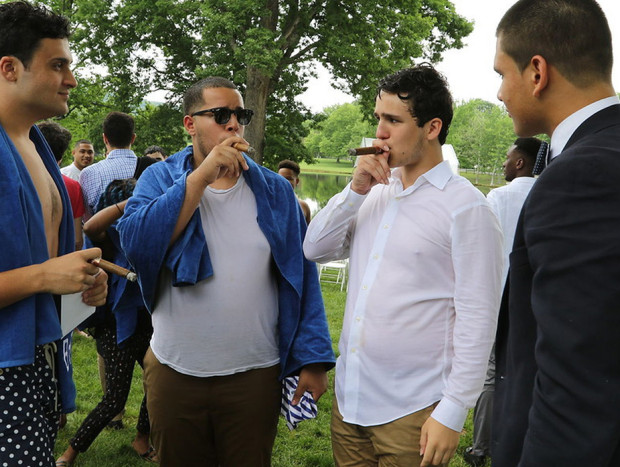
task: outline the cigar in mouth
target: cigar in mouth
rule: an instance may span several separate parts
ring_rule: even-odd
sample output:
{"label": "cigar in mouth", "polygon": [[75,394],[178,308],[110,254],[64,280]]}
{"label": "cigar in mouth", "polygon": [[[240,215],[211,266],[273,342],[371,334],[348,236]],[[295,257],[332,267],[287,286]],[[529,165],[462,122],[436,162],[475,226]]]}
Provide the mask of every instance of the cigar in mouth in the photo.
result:
{"label": "cigar in mouth", "polygon": [[372,146],[370,147],[356,148],[352,148],[348,150],[348,155],[353,156],[358,156],[372,154],[379,154],[383,152],[383,150],[382,149],[377,147]]}
{"label": "cigar in mouth", "polygon": [[243,143],[235,143],[231,146],[239,151],[244,152],[250,156],[252,156],[256,152],[254,148],[251,146],[247,144]]}

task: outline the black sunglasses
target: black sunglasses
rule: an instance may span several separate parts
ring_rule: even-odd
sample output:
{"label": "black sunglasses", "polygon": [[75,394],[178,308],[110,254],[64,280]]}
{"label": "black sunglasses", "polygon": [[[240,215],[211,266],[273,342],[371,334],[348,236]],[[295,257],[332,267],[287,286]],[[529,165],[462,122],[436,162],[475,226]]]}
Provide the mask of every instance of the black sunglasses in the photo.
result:
{"label": "black sunglasses", "polygon": [[235,114],[240,125],[244,126],[249,124],[253,115],[253,110],[240,108],[234,109],[235,110],[225,107],[219,107],[215,108],[207,109],[195,112],[190,115],[192,117],[204,115],[208,113],[212,113],[215,121],[219,125],[228,123],[232,114]]}

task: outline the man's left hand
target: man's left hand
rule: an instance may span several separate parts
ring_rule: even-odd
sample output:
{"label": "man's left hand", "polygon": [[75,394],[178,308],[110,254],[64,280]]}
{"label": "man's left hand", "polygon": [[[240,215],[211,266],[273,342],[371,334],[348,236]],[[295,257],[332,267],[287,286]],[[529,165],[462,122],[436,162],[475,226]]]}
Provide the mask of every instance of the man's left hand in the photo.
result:
{"label": "man's left hand", "polygon": [[292,405],[297,405],[301,399],[305,391],[310,392],[315,402],[317,402],[327,389],[328,380],[326,371],[324,365],[320,363],[306,365],[300,372],[298,385],[292,400]]}
{"label": "man's left hand", "polygon": [[421,431],[420,448],[420,453],[423,457],[420,467],[426,467],[432,465],[436,465],[447,464],[454,455],[458,446],[460,433],[448,428],[431,417],[429,417],[422,427]]}

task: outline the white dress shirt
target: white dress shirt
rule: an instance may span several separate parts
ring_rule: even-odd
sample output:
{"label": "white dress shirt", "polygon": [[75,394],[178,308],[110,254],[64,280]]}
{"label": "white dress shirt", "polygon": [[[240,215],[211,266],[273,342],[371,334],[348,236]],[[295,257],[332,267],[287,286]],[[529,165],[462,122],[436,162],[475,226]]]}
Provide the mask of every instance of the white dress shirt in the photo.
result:
{"label": "white dress shirt", "polygon": [[394,170],[389,185],[377,185],[365,196],[358,195],[348,187],[341,193],[333,197],[325,208],[317,214],[310,224],[304,244],[304,252],[309,259],[321,262],[350,257],[350,280],[336,371],[336,398],[345,422],[365,426],[384,424],[439,402],[431,416],[456,432],[461,430],[469,408],[473,407],[481,390],[494,337],[501,293],[502,249],[502,234],[496,218],[483,195],[464,178],[453,174],[447,162],[443,162],[418,178],[414,184],[403,191],[399,168]]}
{"label": "white dress shirt", "polygon": [[516,177],[507,185],[492,190],[488,193],[487,198],[492,209],[498,218],[504,237],[504,265],[502,277],[503,277],[502,283],[505,283],[507,277],[509,265],[509,256],[512,250],[517,223],[524,203],[536,179],[533,177],[524,177]]}
{"label": "white dress shirt", "polygon": [[74,163],[71,163],[71,164],[60,169],[61,173],[70,178],[78,182],[79,182],[79,179],[81,171]]}

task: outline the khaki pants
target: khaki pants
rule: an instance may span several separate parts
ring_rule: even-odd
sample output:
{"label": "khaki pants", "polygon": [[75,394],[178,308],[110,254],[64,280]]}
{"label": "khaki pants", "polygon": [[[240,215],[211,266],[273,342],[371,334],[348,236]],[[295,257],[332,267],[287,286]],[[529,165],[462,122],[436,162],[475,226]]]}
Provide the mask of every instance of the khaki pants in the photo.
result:
{"label": "khaki pants", "polygon": [[364,467],[368,466],[391,467],[419,467],[422,459],[419,453],[420,447],[421,428],[435,408],[436,404],[404,417],[382,425],[364,427],[344,422],[338,408],[336,397],[333,398],[331,426],[333,456],[337,467]]}
{"label": "khaki pants", "polygon": [[151,437],[162,467],[195,466],[251,467],[270,466],[272,448],[276,436],[281,397],[281,384],[278,379],[279,365],[268,368],[252,370],[227,376],[201,378],[182,374],[159,362],[149,348],[144,361],[144,376],[145,388],[148,393],[147,404],[151,426]]}

